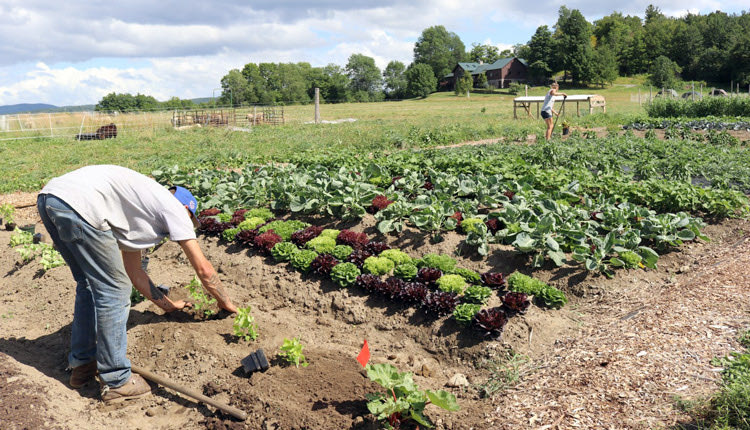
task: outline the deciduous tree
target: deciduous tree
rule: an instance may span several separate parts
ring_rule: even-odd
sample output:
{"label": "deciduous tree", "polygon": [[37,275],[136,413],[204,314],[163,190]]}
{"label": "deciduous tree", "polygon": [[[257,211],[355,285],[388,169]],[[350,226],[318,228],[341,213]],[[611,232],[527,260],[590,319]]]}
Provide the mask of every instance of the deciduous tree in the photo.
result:
{"label": "deciduous tree", "polygon": [[432,69],[433,74],[437,81],[442,79],[451,72],[456,63],[463,61],[466,57],[465,46],[458,35],[452,32],[448,32],[442,24],[425,29],[415,44],[414,51],[414,63],[421,64],[426,64]]}

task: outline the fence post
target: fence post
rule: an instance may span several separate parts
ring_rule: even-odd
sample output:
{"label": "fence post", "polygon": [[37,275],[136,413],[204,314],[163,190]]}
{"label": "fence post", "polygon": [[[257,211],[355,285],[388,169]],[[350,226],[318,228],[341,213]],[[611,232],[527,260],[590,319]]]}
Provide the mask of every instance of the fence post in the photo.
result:
{"label": "fence post", "polygon": [[528,97],[528,85],[525,85],[525,96]]}
{"label": "fence post", "polygon": [[81,141],[80,140],[80,134],[82,133],[82,129],[85,119],[86,115],[85,111],[83,114],[82,112],[82,119],[81,124],[79,130],[79,135],[77,140]]}
{"label": "fence post", "polygon": [[315,87],[314,100],[314,120],[315,124],[319,124],[320,122],[320,117],[319,96],[319,88]]}
{"label": "fence post", "polygon": [[695,101],[695,89],[694,82],[691,82],[691,93],[692,101]]}
{"label": "fence post", "polygon": [[253,110],[253,125],[257,125],[257,105],[254,105]]}

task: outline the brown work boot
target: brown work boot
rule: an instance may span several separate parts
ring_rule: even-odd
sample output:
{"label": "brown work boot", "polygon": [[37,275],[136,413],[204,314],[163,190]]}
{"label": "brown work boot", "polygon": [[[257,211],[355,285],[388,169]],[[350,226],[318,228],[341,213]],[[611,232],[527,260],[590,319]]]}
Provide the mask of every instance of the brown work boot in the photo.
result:
{"label": "brown work boot", "polygon": [[96,376],[97,372],[97,365],[96,361],[92,361],[92,362],[79,366],[72,368],[72,370],[69,382],[70,386],[76,389],[80,388],[83,386]]}
{"label": "brown work boot", "polygon": [[128,381],[122,386],[115,388],[104,386],[101,393],[101,399],[107,403],[115,403],[141,397],[151,393],[151,387],[140,375],[133,373]]}

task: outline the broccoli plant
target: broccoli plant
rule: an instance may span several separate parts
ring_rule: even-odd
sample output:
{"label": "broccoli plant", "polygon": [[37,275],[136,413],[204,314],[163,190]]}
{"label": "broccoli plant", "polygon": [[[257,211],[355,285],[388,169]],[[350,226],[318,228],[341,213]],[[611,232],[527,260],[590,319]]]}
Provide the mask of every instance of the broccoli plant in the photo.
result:
{"label": "broccoli plant", "polygon": [[427,405],[432,404],[448,411],[456,411],[460,409],[453,394],[443,391],[420,390],[413,380],[412,374],[408,372],[399,372],[392,364],[367,364],[366,369],[368,378],[375,382],[385,389],[385,392],[367,394],[367,406],[369,411],[389,429],[399,428],[402,424],[412,421],[423,427],[432,428],[433,424],[424,414],[424,410]]}

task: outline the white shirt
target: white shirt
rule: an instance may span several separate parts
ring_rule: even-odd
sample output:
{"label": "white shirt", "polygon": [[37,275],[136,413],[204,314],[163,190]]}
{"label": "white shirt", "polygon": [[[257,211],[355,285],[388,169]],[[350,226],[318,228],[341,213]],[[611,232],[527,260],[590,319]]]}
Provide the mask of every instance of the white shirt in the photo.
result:
{"label": "white shirt", "polygon": [[550,89],[545,96],[542,108],[540,109],[543,111],[550,111],[551,113],[554,103],[554,99],[552,95],[552,90]]}
{"label": "white shirt", "polygon": [[192,222],[185,208],[168,189],[146,176],[127,168],[111,165],[96,165],[84,167],[53,179],[43,188],[40,194],[51,194],[66,202],[87,222],[95,228],[104,231],[111,230],[121,249],[131,251],[149,248],[156,245],[167,236],[174,241],[187,240],[196,238]]}

